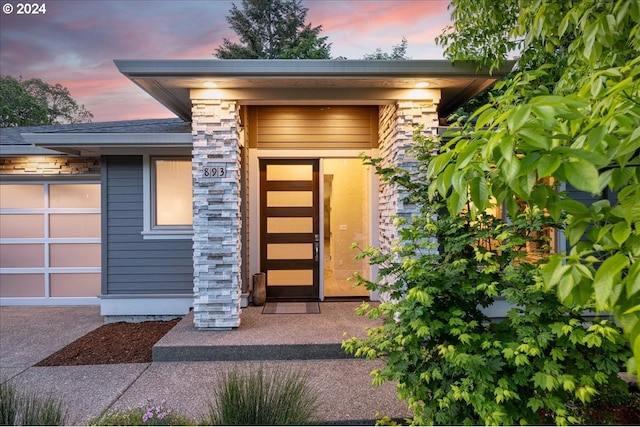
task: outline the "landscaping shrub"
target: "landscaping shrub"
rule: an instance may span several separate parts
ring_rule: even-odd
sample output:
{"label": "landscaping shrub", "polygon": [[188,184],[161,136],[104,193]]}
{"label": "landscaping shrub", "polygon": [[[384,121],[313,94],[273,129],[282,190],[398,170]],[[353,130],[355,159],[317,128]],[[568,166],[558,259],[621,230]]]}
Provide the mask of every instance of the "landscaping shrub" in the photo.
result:
{"label": "landscaping shrub", "polygon": [[261,366],[257,367],[237,368],[224,372],[219,382],[213,390],[213,398],[208,405],[208,413],[204,417],[202,424],[219,425],[302,425],[314,423],[318,404],[316,391],[311,388],[307,372],[285,370],[281,368],[277,368],[266,370]]}
{"label": "landscaping shrub", "polygon": [[49,394],[44,395],[31,391],[19,390],[16,384],[10,381],[2,380],[0,383],[0,425],[66,425],[67,410],[62,399],[53,396]]}
{"label": "landscaping shrub", "polygon": [[[370,329],[366,339],[351,338],[342,344],[345,349],[359,357],[383,359],[386,366],[372,372],[375,384],[395,380],[399,397],[407,402],[414,415],[412,422],[417,425],[434,424],[536,424],[550,422],[557,424],[580,423],[583,410],[598,392],[627,387],[617,375],[630,353],[618,327],[607,319],[586,318],[582,315],[592,306],[563,305],[554,293],[545,289],[537,261],[527,257],[527,245],[542,248],[547,244],[544,231],[554,221],[541,211],[522,204],[519,214],[507,220],[487,212],[477,212],[467,200],[467,210],[455,217],[444,208],[447,194],[430,198],[425,173],[429,163],[434,146],[427,138],[417,136],[414,155],[418,162],[413,171],[385,167],[377,160],[369,159],[386,185],[394,185],[404,192],[406,202],[415,204],[418,211],[411,219],[398,220],[399,243],[387,254],[376,248],[364,248],[359,256],[379,267],[378,280],[373,282],[357,275],[359,283],[386,296],[386,300],[377,306],[365,303],[358,310],[359,314],[382,319],[382,326]],[[486,312],[497,300],[511,307],[504,319],[491,319]]]}
{"label": "landscaping shrub", "polygon": [[14,384],[2,378],[0,381],[0,425],[6,426],[7,425],[15,425],[17,417],[18,404],[17,403],[17,392]]}
{"label": "landscaping shrub", "polygon": [[194,421],[188,417],[180,414],[165,405],[165,401],[162,401],[158,406],[151,400],[149,400],[146,405],[135,408],[115,410],[111,410],[98,417],[93,418],[88,421],[88,425],[107,426],[168,426],[195,425]]}

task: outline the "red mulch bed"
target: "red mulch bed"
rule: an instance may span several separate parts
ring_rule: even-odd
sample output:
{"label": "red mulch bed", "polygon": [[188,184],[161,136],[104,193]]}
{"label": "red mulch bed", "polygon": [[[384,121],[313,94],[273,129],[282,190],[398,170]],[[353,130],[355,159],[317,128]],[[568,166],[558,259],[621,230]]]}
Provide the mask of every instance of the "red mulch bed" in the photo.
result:
{"label": "red mulch bed", "polygon": [[178,323],[180,319],[175,319],[170,321],[151,321],[135,323],[120,322],[103,325],[92,331],[36,364],[35,366],[66,366],[127,363],[152,363],[152,347],[157,342]]}

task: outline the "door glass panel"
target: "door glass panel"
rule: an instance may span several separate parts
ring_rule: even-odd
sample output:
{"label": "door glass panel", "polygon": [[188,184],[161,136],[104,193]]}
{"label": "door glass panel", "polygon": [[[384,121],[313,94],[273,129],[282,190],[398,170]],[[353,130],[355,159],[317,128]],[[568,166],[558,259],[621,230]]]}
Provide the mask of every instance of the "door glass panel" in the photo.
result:
{"label": "door glass panel", "polygon": [[267,286],[313,286],[313,270],[309,269],[310,270],[268,270],[267,276],[268,280]]}
{"label": "door glass panel", "polygon": [[23,214],[19,215],[0,215],[0,238],[40,238],[44,237],[44,220],[43,215],[31,215]]}
{"label": "door glass panel", "polygon": [[269,217],[267,220],[267,233],[313,233],[313,218],[309,217]]}
{"label": "door glass panel", "polygon": [[41,184],[36,185],[4,184],[0,186],[0,208],[5,209],[14,208],[18,209],[31,208],[44,208],[44,186]]}
{"label": "door glass panel", "polygon": [[355,259],[356,253],[352,248],[352,244],[356,243],[360,247],[369,246],[370,202],[369,168],[363,165],[360,159],[333,158],[324,160],[324,240],[323,244],[324,256],[324,276],[325,296],[369,296],[369,291],[362,286],[354,287],[355,282],[350,279],[354,272],[359,272],[364,278],[368,278],[369,271],[367,262],[363,259]]}
{"label": "door glass panel", "polygon": [[313,244],[307,243],[300,244],[294,243],[287,244],[267,244],[267,257],[272,260],[279,259],[311,259],[313,256]]}
{"label": "door glass panel", "polygon": [[100,184],[51,184],[49,190],[50,208],[99,208],[101,199],[100,192]]}
{"label": "door glass panel", "polygon": [[313,207],[313,191],[267,191],[267,207]]}
{"label": "door glass panel", "polygon": [[308,164],[297,165],[295,164],[288,165],[274,164],[269,164],[267,167],[267,180],[272,181],[311,181],[313,177],[313,169],[312,165]]}

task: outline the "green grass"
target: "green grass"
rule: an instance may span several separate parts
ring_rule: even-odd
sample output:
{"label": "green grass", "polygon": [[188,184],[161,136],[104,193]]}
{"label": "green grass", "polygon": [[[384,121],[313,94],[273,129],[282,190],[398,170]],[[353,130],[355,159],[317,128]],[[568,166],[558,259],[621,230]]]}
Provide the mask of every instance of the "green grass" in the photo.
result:
{"label": "green grass", "polygon": [[14,384],[2,379],[0,382],[0,425],[6,426],[7,425],[15,425],[18,411],[18,406],[17,401],[19,397]]}
{"label": "green grass", "polygon": [[20,390],[14,382],[3,380],[0,381],[0,425],[30,425],[34,426],[45,425],[65,425],[68,412],[63,400],[50,394],[43,395],[32,391]]}
{"label": "green grass", "polygon": [[212,400],[208,403],[208,412],[202,420],[202,424],[209,425],[301,425],[317,423],[316,414],[318,406],[317,393],[310,386],[308,374],[304,372],[279,369],[270,369],[266,371],[262,366],[258,368],[234,369],[223,373],[219,382],[213,390]]}

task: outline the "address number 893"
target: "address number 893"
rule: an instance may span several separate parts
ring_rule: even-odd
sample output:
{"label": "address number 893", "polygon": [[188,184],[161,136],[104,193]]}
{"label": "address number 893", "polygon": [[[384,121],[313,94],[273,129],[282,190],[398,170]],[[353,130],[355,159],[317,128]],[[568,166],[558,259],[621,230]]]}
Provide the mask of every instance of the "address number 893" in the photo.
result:
{"label": "address number 893", "polygon": [[204,170],[204,177],[217,177],[221,178],[226,177],[226,169],[223,165],[219,167],[205,167]]}

